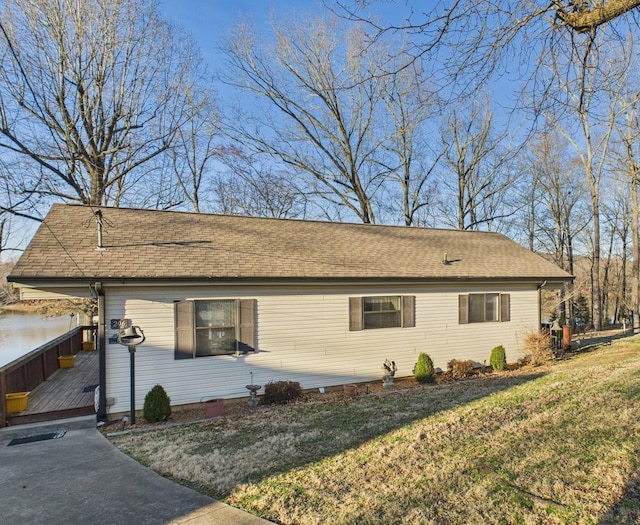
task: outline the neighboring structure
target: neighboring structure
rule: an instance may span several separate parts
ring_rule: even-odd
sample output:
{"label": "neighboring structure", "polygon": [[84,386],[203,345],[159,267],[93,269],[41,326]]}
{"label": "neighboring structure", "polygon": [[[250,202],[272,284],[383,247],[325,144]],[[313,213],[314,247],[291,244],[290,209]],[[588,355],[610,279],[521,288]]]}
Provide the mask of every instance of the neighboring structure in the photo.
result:
{"label": "neighboring structure", "polygon": [[540,287],[556,287],[572,279],[565,271],[500,234],[493,233],[271,219],[129,209],[97,208],[75,205],[54,205],[10,276],[24,299],[95,295],[99,303],[98,349],[101,353],[101,415],[105,415],[107,397],[112,412],[126,411],[129,405],[129,355],[115,340],[123,319],[142,328],[147,339],[136,351],[136,405],[141,407],[145,395],[156,383],[164,386],[174,405],[196,403],[208,398],[246,396],[251,371],[255,383],[283,380],[299,381],[304,389],[380,379],[386,357],[396,362],[399,376],[410,376],[419,352],[428,352],[437,367],[445,368],[450,359],[470,359],[484,364],[494,346],[503,344],[512,363],[522,356],[521,342],[525,333],[540,327]]}

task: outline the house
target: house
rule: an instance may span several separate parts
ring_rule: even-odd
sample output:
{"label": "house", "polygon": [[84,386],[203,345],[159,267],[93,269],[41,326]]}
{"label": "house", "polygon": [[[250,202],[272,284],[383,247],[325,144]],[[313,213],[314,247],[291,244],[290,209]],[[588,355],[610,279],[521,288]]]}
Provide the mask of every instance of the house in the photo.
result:
{"label": "house", "polygon": [[135,360],[136,406],[141,406],[147,392],[156,384],[164,386],[174,405],[194,404],[208,398],[245,397],[251,377],[258,384],[281,380],[299,381],[304,389],[380,379],[386,357],[397,362],[398,376],[410,376],[419,352],[428,352],[437,367],[445,368],[450,359],[469,359],[481,364],[488,361],[492,347],[503,344],[511,363],[523,355],[522,336],[540,326],[540,288],[559,287],[572,277],[550,262],[497,233],[258,218],[132,209],[120,209],[54,204],[8,279],[19,287],[22,299],[95,296],[99,302],[98,345],[101,363],[100,414],[105,415],[107,398],[112,412],[128,411],[130,391],[130,359],[126,348],[116,342],[121,327],[140,326],[147,339],[138,347]]}

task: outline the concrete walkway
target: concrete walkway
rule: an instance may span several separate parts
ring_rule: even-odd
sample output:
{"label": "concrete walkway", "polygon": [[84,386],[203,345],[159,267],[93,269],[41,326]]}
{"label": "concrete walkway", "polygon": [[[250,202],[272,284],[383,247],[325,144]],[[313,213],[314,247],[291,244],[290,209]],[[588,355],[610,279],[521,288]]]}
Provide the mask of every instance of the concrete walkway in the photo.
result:
{"label": "concrete walkway", "polygon": [[[95,429],[95,417],[90,417],[0,429],[0,522],[7,525],[56,524],[126,525],[161,524],[187,525],[226,524],[255,525],[270,523],[163,478],[122,453]],[[59,430],[67,431],[62,438],[8,446],[12,438],[51,433]]]}

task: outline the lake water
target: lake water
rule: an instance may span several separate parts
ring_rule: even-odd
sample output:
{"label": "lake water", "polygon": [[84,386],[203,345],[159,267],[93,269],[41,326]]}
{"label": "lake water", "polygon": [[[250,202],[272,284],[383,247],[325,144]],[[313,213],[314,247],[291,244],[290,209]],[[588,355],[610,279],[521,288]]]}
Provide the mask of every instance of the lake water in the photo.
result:
{"label": "lake water", "polygon": [[66,315],[55,317],[46,317],[42,315],[11,312],[0,313],[0,367],[5,365],[64,333],[76,326],[77,318]]}

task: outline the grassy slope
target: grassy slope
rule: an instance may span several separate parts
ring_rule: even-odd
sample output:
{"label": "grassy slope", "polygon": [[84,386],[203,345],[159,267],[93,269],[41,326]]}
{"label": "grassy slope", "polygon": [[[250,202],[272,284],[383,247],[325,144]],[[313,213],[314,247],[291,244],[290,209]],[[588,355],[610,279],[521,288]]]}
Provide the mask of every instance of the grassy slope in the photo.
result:
{"label": "grassy slope", "polygon": [[640,505],[637,498],[640,444],[640,339],[627,339],[550,367],[362,397],[355,400],[276,409],[241,417],[111,438],[117,446],[160,473],[254,513],[282,523],[630,523],[640,522]]}

